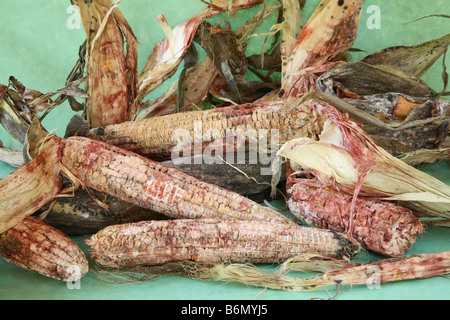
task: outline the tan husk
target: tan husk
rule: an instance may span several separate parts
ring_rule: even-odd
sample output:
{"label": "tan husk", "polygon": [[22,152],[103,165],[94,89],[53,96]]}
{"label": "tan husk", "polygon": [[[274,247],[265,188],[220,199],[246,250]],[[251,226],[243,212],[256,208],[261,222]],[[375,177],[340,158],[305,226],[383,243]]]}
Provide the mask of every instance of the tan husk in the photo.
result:
{"label": "tan husk", "polygon": [[55,199],[60,192],[62,187],[62,179],[60,175],[60,171],[59,162],[61,154],[59,145],[51,145],[31,162],[26,165],[21,167],[1,180],[0,185],[0,233],[4,232],[35,212],[37,210]]}
{"label": "tan husk", "polygon": [[88,122],[94,127],[123,122],[131,119],[136,110],[132,110],[132,105],[137,93],[137,40],[125,18],[117,7],[120,1],[116,1],[111,5],[111,0],[72,0],[72,4],[78,8],[87,37],[86,66],[88,77],[86,81],[86,90],[89,95],[86,107]]}
{"label": "tan husk", "polygon": [[339,1],[323,0],[306,23],[301,32],[293,49],[283,75],[282,87],[280,93],[284,98],[293,97],[315,90],[315,82],[317,78],[317,74],[328,70],[340,62],[330,61],[336,56],[352,47],[355,39],[364,0],[352,0],[343,2]]}

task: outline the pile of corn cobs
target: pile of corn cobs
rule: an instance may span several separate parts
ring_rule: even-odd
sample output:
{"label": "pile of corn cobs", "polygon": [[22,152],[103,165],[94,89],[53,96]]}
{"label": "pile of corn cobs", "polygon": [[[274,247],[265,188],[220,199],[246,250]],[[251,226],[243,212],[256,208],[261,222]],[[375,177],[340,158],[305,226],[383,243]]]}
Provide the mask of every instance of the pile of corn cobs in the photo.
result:
{"label": "pile of corn cobs", "polygon": [[[0,254],[8,261],[50,277],[67,281],[81,278],[90,270],[85,255],[67,235],[94,234],[87,242],[98,266],[117,268],[148,267],[147,273],[162,271],[151,266],[164,266],[183,275],[190,265],[188,276],[218,280],[234,280],[281,290],[313,290],[333,283],[364,283],[367,265],[345,262],[363,249],[389,257],[379,262],[384,282],[402,279],[428,277],[447,273],[450,265],[449,253],[403,257],[428,224],[448,225],[450,202],[450,187],[416,168],[420,165],[448,159],[448,101],[419,79],[450,45],[450,35],[414,46],[393,47],[369,55],[361,61],[349,61],[364,0],[323,0],[305,24],[302,20],[303,1],[211,0],[201,12],[172,29],[161,14],[157,18],[167,38],[157,43],[140,73],[137,66],[137,39],[119,8],[120,0],[71,0],[79,10],[86,33],[86,41],[80,48],[80,59],[62,89],[46,94],[27,88],[12,76],[8,86],[0,85],[0,122],[23,146],[23,150],[1,149],[2,160],[19,168],[0,182]],[[250,272],[240,264],[285,263],[284,271],[299,263],[325,272],[323,276],[299,283],[286,277],[287,285],[261,274],[261,281],[250,281]],[[52,134],[40,124],[43,117],[66,100],[78,114],[71,119],[63,138]],[[245,55],[249,40],[263,20],[277,14],[279,23],[273,27],[273,42],[258,55]],[[256,14],[234,31],[227,22],[228,15],[254,7]],[[284,195],[292,218],[260,203]],[[180,71],[179,76],[158,99],[149,102],[145,97]],[[249,280],[233,277],[233,267],[249,274]],[[409,263],[411,273],[398,275],[400,263]],[[211,22],[220,17],[220,24]]]}

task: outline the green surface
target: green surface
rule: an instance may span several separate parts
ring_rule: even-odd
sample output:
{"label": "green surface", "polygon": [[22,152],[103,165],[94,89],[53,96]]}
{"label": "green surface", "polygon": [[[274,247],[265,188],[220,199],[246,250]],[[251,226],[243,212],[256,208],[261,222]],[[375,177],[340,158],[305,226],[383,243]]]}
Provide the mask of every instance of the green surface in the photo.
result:
{"label": "green surface", "polygon": [[[70,1],[42,0],[31,0],[11,1],[0,1],[0,39],[2,46],[0,57],[0,83],[7,83],[9,76],[14,76],[26,86],[44,92],[56,90],[63,87],[66,78],[77,59],[78,49],[85,37],[83,28],[69,27],[76,16],[70,9]],[[242,284],[230,283],[203,282],[177,277],[165,277],[152,282],[123,284],[115,284],[101,280],[95,273],[91,272],[81,280],[79,289],[69,289],[64,282],[56,281],[22,269],[0,259],[0,299],[270,299],[301,300],[316,297],[328,298],[335,294],[335,288],[308,293],[295,293],[249,288]],[[449,14],[448,0],[436,1],[385,1],[369,0],[364,6],[355,47],[367,52],[354,54],[354,59],[359,59],[372,52],[394,45],[410,45],[441,37],[450,31],[450,20],[434,17],[409,24],[412,20],[431,14]],[[201,10],[204,5],[200,0],[169,0],[161,1],[139,0],[124,0],[120,6],[140,42],[139,53],[139,67],[142,67],[156,42],[163,39],[163,34],[154,17],[162,12],[172,27]],[[384,284],[378,289],[368,289],[365,285],[341,288],[338,299],[450,299],[450,279],[443,277],[428,279]],[[408,253],[430,253],[450,250],[448,243],[450,232],[448,228],[429,228]],[[52,112],[44,121],[44,126],[49,130],[56,130],[57,135],[62,135],[68,121],[73,114],[68,105],[64,104]],[[442,57],[422,79],[437,91],[442,90]],[[447,183],[450,183],[450,163],[442,163],[438,166],[434,165],[426,167],[427,172]],[[366,11],[372,4],[380,7],[381,29],[369,29],[367,23],[371,15]],[[243,11],[231,18],[232,25],[237,25],[249,17],[252,13]],[[20,146],[0,129],[0,138],[6,146]],[[319,1],[308,0],[305,10],[305,19],[309,16]],[[254,38],[248,50],[258,53],[261,38]],[[13,171],[12,167],[0,163],[0,178]],[[359,260],[364,261],[380,258],[373,255],[362,254]],[[151,94],[152,99],[160,95],[169,82]],[[80,240],[80,245],[87,253],[87,247]],[[450,60],[447,55],[447,66]]]}

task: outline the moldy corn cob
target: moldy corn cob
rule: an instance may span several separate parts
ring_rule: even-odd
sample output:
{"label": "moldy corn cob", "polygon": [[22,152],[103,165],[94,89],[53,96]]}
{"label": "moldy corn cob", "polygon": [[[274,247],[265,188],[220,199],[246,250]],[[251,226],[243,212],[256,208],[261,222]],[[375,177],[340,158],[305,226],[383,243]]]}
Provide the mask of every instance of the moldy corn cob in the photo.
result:
{"label": "moldy corn cob", "polygon": [[106,267],[133,267],[141,265],[159,265],[171,262],[184,261],[192,261],[208,263],[272,263],[281,262],[291,257],[305,253],[315,253],[333,257],[352,256],[359,251],[359,247],[350,242],[345,235],[322,229],[274,223],[262,221],[227,220],[205,219],[182,219],[178,220],[143,221],[135,223],[110,226],[93,235],[90,240],[86,241],[90,248],[90,252],[97,264]]}
{"label": "moldy corn cob", "polygon": [[259,135],[264,129],[267,134],[267,141],[270,142],[272,137],[272,130],[278,134],[278,143],[282,144],[294,138],[307,136],[314,137],[320,132],[321,121],[316,121],[318,117],[316,113],[300,106],[287,113],[279,114],[281,109],[291,105],[295,106],[300,102],[299,98],[285,101],[259,102],[201,111],[191,111],[111,125],[92,129],[86,137],[106,142],[151,158],[157,159],[170,158],[175,147],[180,148],[194,146],[190,151],[198,152],[197,146],[202,149],[213,142],[224,141],[228,138],[243,137],[248,140],[257,141]]}
{"label": "moldy corn cob", "polygon": [[25,269],[37,272],[45,276],[59,280],[70,281],[76,281],[85,275],[88,271],[88,262],[84,253],[70,238],[60,231],[48,225],[35,217],[29,217],[0,235],[0,256],[4,258],[7,262],[13,263]]}
{"label": "moldy corn cob", "polygon": [[328,187],[316,186],[309,180],[300,180],[288,191],[290,196],[288,203],[289,208],[294,215],[310,225],[335,231],[345,233],[351,232],[352,237],[357,240],[365,247],[378,253],[390,256],[402,256],[406,250],[412,247],[417,235],[423,232],[423,227],[419,219],[415,217],[409,209],[388,202],[361,197],[357,198],[353,208],[351,195],[337,192]]}
{"label": "moldy corn cob", "polygon": [[102,192],[137,205],[159,212],[171,218],[209,218],[263,220],[287,224],[294,224],[291,220],[273,209],[261,205],[238,194],[208,183],[206,183],[172,168],[167,167],[159,163],[126,150],[84,137],[72,137],[61,141],[64,146],[62,153],[61,162],[68,172],[83,184]]}

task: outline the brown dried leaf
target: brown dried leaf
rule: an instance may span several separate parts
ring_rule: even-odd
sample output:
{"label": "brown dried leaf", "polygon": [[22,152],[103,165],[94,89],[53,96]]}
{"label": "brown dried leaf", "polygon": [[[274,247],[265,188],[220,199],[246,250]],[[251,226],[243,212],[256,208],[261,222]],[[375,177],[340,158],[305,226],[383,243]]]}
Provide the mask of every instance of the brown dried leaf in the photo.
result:
{"label": "brown dried leaf", "polygon": [[306,23],[300,34],[287,64],[285,73],[283,76],[282,88],[279,95],[285,98],[297,96],[315,89],[315,82],[317,78],[317,74],[328,70],[340,62],[330,62],[334,57],[351,48],[356,38],[357,30],[364,0],[341,0],[339,1],[323,0]]}
{"label": "brown dried leaf", "polygon": [[390,47],[369,55],[360,61],[373,65],[389,66],[395,69],[401,70],[406,73],[417,78],[421,78],[437,60],[443,55],[450,44],[450,33],[443,37],[415,45],[411,46],[400,46]]}
{"label": "brown dried leaf", "polygon": [[58,144],[51,145],[31,162],[13,172],[0,181],[0,233],[4,232],[35,212],[37,210],[53,200],[60,192],[62,185],[62,179],[58,164],[60,156],[60,148]]}
{"label": "brown dried leaf", "polygon": [[86,83],[86,90],[89,95],[86,107],[88,120],[93,127],[111,124],[131,120],[132,114],[132,104],[137,94],[137,40],[123,15],[117,7],[120,1],[116,1],[112,6],[110,0],[72,0],[72,4],[79,8],[81,18],[86,32],[87,42],[87,52],[86,65],[88,76]]}

